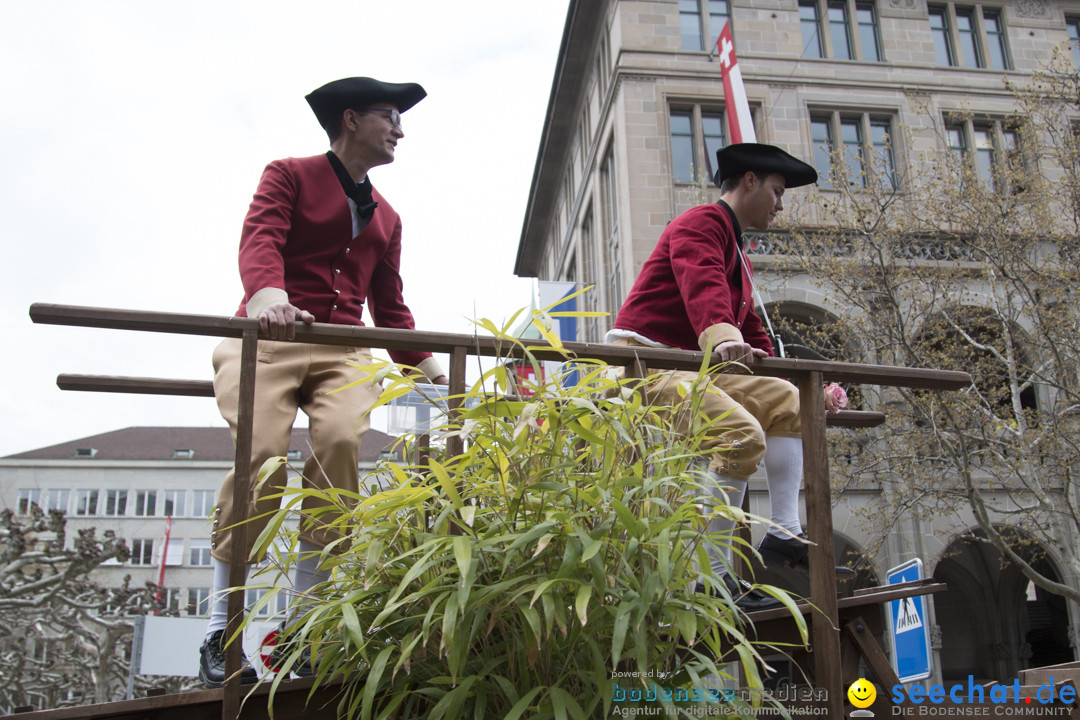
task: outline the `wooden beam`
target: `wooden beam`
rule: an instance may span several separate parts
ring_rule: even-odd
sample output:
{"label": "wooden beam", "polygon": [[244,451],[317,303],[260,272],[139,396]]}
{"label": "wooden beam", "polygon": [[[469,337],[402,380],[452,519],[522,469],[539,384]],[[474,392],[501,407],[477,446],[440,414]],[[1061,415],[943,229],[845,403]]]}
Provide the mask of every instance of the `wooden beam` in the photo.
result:
{"label": "wooden beam", "polygon": [[843,718],[843,691],[838,612],[835,583],[831,487],[825,427],[824,383],[820,372],[812,372],[799,384],[800,414],[804,460],[803,469],[808,538],[813,542],[809,549],[811,598],[819,610],[811,615],[811,635],[813,672],[816,683],[827,690],[830,717]]}
{"label": "wooden beam", "polygon": [[138,377],[62,374],[57,377],[57,385],[61,390],[96,392],[125,393],[204,397],[214,397],[213,382],[207,381]]}
{"label": "wooden beam", "polygon": [[[57,385],[61,390],[76,391],[147,394],[201,397],[214,397],[213,383],[209,381],[140,377],[68,374],[62,374],[57,377]],[[826,415],[826,424],[831,427],[874,427],[882,424],[885,419],[884,413],[869,411],[857,411],[845,410]],[[644,368],[640,367],[640,363],[633,363],[628,377],[640,377],[637,373],[644,373]]]}
{"label": "wooden beam", "polygon": [[[234,720],[240,713],[242,640],[240,634],[245,602],[244,590],[240,589],[246,582],[248,557],[247,546],[247,521],[250,496],[254,409],[258,344],[257,329],[247,329],[242,336],[238,416],[236,434],[232,506],[234,523],[230,530],[229,584],[232,589],[228,596],[226,638],[236,638],[226,647],[225,668],[226,677],[221,716],[222,720]],[[215,603],[218,599],[211,597],[210,602]]]}
{"label": "wooden beam", "polygon": [[[259,328],[257,319],[138,311],[35,303],[30,308],[30,317],[36,323],[228,337],[240,337],[245,330]],[[311,325],[297,323],[295,341],[336,345],[452,353],[456,347],[464,347],[471,354],[489,357],[524,357],[522,347],[510,346],[496,338],[434,332],[315,323]],[[749,365],[754,373],[777,377],[800,378],[815,372],[832,381],[943,390],[963,389],[971,384],[970,375],[966,372],[781,358],[761,358]],[[591,357],[615,366],[626,366],[637,361],[655,371],[663,369],[698,370],[704,358],[704,353],[684,350],[583,343],[564,343],[566,354],[547,349],[544,340],[523,340],[522,344],[541,360],[560,360],[578,357]]]}
{"label": "wooden beam", "polygon": [[[454,348],[450,357],[449,380],[448,414],[451,424],[459,424],[463,397],[466,391],[466,374],[467,352],[465,347],[460,346]],[[447,458],[457,457],[465,450],[461,435],[454,435],[447,438],[446,447]]]}
{"label": "wooden beam", "polygon": [[862,428],[875,427],[884,423],[885,419],[884,413],[873,411],[861,411],[846,410],[833,413],[827,413],[825,418],[827,427],[855,427]]}

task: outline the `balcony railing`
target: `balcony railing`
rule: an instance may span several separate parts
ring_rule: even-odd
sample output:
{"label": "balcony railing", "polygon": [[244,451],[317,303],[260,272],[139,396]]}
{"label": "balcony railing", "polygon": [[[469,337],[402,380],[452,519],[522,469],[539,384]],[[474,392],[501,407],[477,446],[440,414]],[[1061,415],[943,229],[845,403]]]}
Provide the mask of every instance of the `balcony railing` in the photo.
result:
{"label": "balcony railing", "polygon": [[[822,389],[828,381],[954,391],[968,386],[972,379],[964,372],[795,359],[763,358],[748,365],[755,374],[798,380],[803,434],[805,495],[808,537],[829,538],[834,536],[825,425],[873,426],[884,420],[880,413],[847,412],[827,417]],[[251,424],[255,387],[256,350],[260,327],[255,319],[40,304],[32,305],[29,312],[35,323],[237,338],[242,339],[240,403],[240,415],[237,429],[234,507],[245,508],[250,474]],[[491,338],[456,334],[324,324],[297,324],[294,342],[447,353],[449,357],[449,409],[455,412],[466,389],[466,357],[523,357],[523,348]],[[810,546],[810,594],[815,610],[811,615],[814,678],[828,692],[830,717],[843,717],[843,687],[838,606],[833,571],[835,560],[832,542],[820,542]],[[644,377],[647,370],[670,369],[698,371],[705,356],[701,352],[582,343],[565,343],[564,348],[572,357],[593,359],[626,368],[628,376]],[[214,390],[208,381],[69,375],[61,375],[57,383],[64,389],[116,392],[212,396]],[[235,588],[243,584],[244,524],[237,526],[232,551],[230,584]],[[225,683],[221,716],[230,720],[240,713],[240,686],[237,679]],[[230,637],[236,629],[243,611],[243,592],[235,591],[229,597]],[[541,360],[567,360],[566,356],[547,347],[546,341],[522,341]],[[232,643],[227,650],[227,675],[234,675],[240,664],[240,643]],[[452,456],[461,452],[461,437],[449,436],[446,451]]]}

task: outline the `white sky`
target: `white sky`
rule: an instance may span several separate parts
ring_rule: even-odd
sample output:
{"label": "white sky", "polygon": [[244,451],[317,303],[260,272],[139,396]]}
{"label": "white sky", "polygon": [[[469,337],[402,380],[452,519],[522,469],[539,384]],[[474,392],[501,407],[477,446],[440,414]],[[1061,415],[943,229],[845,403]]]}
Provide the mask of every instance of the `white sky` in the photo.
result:
{"label": "white sky", "polygon": [[502,320],[530,301],[532,284],[511,274],[568,0],[464,2],[425,0],[194,1],[171,3],[119,0],[6,3],[0,31],[0,245],[3,263],[0,457],[130,425],[223,425],[212,399],[62,392],[55,387],[56,374],[73,373],[209,379],[213,339],[32,324],[27,309],[37,302],[231,316],[242,297],[236,257],[240,226],[263,167],[272,159],[325,152],[327,140],[303,98],[312,89],[342,76],[367,75],[391,82],[418,81],[429,97],[405,114],[396,163],[373,170],[372,180],[403,218],[405,296],[421,329],[470,333],[474,317]]}

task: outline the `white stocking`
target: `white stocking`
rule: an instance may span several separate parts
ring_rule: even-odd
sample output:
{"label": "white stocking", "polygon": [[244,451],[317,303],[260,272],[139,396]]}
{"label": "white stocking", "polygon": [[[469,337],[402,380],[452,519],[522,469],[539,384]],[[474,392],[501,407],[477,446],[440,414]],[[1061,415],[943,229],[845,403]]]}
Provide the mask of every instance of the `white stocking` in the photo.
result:
{"label": "white stocking", "polygon": [[[803,532],[799,517],[799,492],[802,480],[803,462],[802,439],[779,436],[767,436],[766,441],[766,451],[764,455],[764,464],[767,476],[770,504],[770,518],[773,523],[796,535]],[[781,537],[788,537],[773,526],[768,533]]]}
{"label": "white stocking", "polygon": [[[228,617],[228,599],[229,595],[226,591],[229,587],[230,563],[224,562],[212,557],[213,575],[211,594],[209,600],[211,604],[208,624],[206,634],[207,640],[213,632],[226,629]],[[248,573],[250,566],[245,565],[243,583],[246,583]]]}
{"label": "white stocking", "polygon": [[[711,487],[711,491],[718,504],[728,504],[741,509],[748,484],[746,480],[739,480],[707,471],[708,483]],[[719,576],[727,575],[733,560],[733,546],[729,543],[715,545],[711,543],[707,546],[710,557],[712,571]],[[735,528],[735,521],[725,517],[715,517],[709,521],[707,528],[709,534],[724,533],[729,533]],[[730,488],[726,493],[721,487]]]}

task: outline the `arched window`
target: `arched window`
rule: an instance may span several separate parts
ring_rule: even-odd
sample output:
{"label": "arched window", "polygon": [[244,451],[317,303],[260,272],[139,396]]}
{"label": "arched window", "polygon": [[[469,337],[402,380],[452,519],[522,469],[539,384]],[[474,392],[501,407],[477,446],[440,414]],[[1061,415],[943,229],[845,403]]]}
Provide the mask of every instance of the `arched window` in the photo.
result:
{"label": "arched window", "polygon": [[[776,334],[780,336],[787,357],[802,359],[839,361],[846,362],[862,362],[864,354],[859,344],[844,327],[840,319],[817,307],[803,303],[782,301],[766,304],[766,310]],[[862,408],[862,395],[858,387],[845,385],[851,409]]]}

